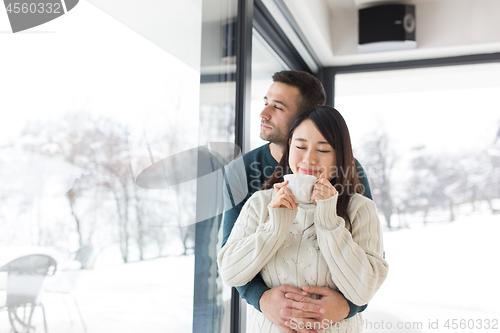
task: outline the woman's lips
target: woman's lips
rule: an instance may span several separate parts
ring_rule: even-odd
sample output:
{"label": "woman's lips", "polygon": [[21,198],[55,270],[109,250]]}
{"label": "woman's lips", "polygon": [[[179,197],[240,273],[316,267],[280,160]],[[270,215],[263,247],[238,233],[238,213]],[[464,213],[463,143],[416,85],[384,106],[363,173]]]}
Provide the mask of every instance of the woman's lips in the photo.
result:
{"label": "woman's lips", "polygon": [[300,168],[300,173],[310,175],[314,175],[319,172],[317,171],[319,170],[308,169]]}

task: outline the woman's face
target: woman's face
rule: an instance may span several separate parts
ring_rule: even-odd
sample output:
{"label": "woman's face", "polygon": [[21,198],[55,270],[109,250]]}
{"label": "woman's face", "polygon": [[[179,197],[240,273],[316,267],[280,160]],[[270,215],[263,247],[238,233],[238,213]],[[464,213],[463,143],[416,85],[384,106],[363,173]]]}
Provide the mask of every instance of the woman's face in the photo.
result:
{"label": "woman's face", "polygon": [[332,147],[322,135],[311,120],[307,119],[300,124],[295,130],[290,142],[289,161],[290,168],[294,174],[304,174],[313,175],[319,178],[321,173],[325,173],[326,177],[329,181],[335,176],[336,166],[335,152]]}

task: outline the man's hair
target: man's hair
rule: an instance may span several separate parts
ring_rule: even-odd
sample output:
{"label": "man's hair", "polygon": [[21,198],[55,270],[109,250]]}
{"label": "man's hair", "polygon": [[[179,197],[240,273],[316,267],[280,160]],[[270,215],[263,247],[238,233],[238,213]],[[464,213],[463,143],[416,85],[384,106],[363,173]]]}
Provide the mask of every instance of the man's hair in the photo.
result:
{"label": "man's hair", "polygon": [[300,100],[297,102],[300,112],[311,106],[324,105],[326,102],[326,94],[322,83],[314,76],[304,71],[297,71],[283,70],[285,71],[276,72],[272,77],[273,81],[285,84],[298,88],[300,93]]}

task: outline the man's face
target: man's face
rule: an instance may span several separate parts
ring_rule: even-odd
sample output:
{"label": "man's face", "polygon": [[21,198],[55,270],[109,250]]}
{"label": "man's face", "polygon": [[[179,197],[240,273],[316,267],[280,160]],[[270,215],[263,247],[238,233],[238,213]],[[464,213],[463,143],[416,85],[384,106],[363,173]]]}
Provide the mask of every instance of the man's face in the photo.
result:
{"label": "man's face", "polygon": [[298,102],[300,98],[300,92],[298,88],[280,82],[276,82],[272,84],[264,98],[265,107],[260,114],[261,119],[261,130],[260,137],[264,140],[280,145],[285,145],[287,140],[288,131],[290,122],[298,114]]}

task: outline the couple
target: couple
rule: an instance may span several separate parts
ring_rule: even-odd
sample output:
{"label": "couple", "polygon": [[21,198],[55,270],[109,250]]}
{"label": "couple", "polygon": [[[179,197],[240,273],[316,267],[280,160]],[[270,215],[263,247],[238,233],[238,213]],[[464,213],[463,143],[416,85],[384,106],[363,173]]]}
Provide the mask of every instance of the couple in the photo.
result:
{"label": "couple", "polygon": [[[285,71],[273,75],[273,83],[265,98],[265,107],[261,114],[262,122],[261,137],[271,142],[243,156],[251,198],[226,213],[224,220],[224,241],[218,259],[221,277],[227,284],[237,286],[241,295],[250,304],[247,325],[247,332],[312,332],[320,328],[319,324],[345,324],[338,326],[330,325],[327,331],[357,331],[355,324],[359,318],[359,314],[385,279],[388,265],[383,258],[382,237],[374,203],[354,191],[359,188],[355,166],[362,171],[353,158],[348,131],[343,118],[335,109],[324,106],[325,94],[321,83],[311,75],[303,72]],[[282,178],[282,169],[288,173],[314,173],[319,180],[312,194],[315,204],[297,204]],[[278,167],[269,179],[262,170],[269,166]],[[258,191],[262,185],[268,190]],[[255,168],[256,162],[260,170]]]}

